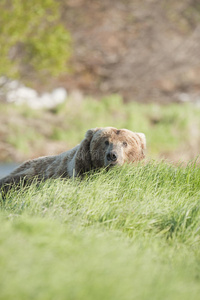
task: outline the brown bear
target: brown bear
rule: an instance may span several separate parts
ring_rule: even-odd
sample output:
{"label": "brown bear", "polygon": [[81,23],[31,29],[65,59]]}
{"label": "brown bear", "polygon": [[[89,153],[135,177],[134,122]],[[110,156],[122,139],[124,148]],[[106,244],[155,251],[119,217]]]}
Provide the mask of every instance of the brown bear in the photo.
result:
{"label": "brown bear", "polygon": [[126,129],[118,129],[111,127],[107,127],[105,128],[99,128],[89,129],[81,143],[72,149],[58,155],[41,157],[31,160],[25,162],[14,170],[10,175],[0,180],[0,187],[6,193],[9,188],[14,184],[30,182],[35,178],[40,181],[50,178],[63,178],[81,175],[88,171],[104,167],[107,168],[117,165],[122,165],[126,162],[131,163],[142,160],[145,156],[144,151],[146,147],[146,139],[144,133],[135,133]]}

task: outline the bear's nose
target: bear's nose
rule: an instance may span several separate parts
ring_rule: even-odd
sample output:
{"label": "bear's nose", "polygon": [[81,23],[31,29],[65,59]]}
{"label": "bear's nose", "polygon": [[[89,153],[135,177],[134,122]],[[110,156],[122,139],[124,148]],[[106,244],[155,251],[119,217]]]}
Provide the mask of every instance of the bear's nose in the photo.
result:
{"label": "bear's nose", "polygon": [[115,152],[109,152],[107,155],[107,160],[110,161],[116,161],[117,159],[117,153]]}

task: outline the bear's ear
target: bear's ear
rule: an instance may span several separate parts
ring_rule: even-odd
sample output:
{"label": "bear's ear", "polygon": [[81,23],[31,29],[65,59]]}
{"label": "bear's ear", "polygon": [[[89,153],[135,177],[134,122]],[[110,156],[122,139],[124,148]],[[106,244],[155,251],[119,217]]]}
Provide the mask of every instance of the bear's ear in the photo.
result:
{"label": "bear's ear", "polygon": [[85,139],[87,139],[91,141],[92,138],[94,134],[98,131],[102,129],[101,127],[96,127],[98,128],[93,128],[88,130],[85,135]]}
{"label": "bear's ear", "polygon": [[146,148],[146,138],[144,133],[136,133],[140,139],[141,143],[141,146],[144,151]]}
{"label": "bear's ear", "polygon": [[80,144],[77,152],[75,158],[75,176],[80,175],[91,170],[92,168],[92,164],[90,152],[90,143],[92,139],[94,134],[99,130],[102,128],[93,128],[95,129],[90,129],[86,132],[85,137]]}

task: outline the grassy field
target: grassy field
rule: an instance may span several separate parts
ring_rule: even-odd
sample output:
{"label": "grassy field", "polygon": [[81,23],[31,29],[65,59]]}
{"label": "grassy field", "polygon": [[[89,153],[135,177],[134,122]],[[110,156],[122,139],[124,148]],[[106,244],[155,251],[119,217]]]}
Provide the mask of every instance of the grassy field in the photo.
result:
{"label": "grassy field", "polygon": [[69,98],[62,104],[54,109],[48,110],[33,110],[23,105],[19,106],[12,104],[0,104],[0,161],[10,160],[21,161],[43,155],[50,155],[69,149],[79,143],[83,138],[85,133],[89,128],[111,126],[145,133],[147,141],[148,156],[152,158],[167,158],[178,161],[179,159],[186,160],[192,159],[199,154],[200,140],[200,109],[190,104],[181,105],[177,104],[163,106],[156,104],[141,104],[134,102],[123,104],[122,99],[117,95],[112,95],[98,101],[91,99],[85,99],[81,101]]}
{"label": "grassy field", "polygon": [[193,162],[184,167],[151,161],[146,164],[127,166],[97,173],[88,174],[83,181],[78,179],[48,181],[37,186],[33,185],[29,188],[11,192],[4,203],[1,199],[0,254],[0,299],[15,300],[32,299],[95,300],[132,300],[167,299],[174,300],[199,299],[200,291],[200,168]]}

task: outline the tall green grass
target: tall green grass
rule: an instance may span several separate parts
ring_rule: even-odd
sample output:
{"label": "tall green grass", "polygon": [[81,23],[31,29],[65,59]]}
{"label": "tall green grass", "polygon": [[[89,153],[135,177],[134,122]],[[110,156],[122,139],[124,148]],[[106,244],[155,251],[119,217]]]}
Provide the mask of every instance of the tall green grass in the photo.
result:
{"label": "tall green grass", "polygon": [[28,188],[10,192],[5,202],[1,199],[0,256],[0,299],[97,299],[119,300],[146,299],[199,299],[200,289],[200,168],[195,162],[188,164],[187,167],[169,165],[163,162],[158,163],[152,161],[146,164],[114,168],[106,173],[105,169],[100,172],[87,174],[83,180],[78,179],[62,180],[49,180],[38,185],[34,184]]}

